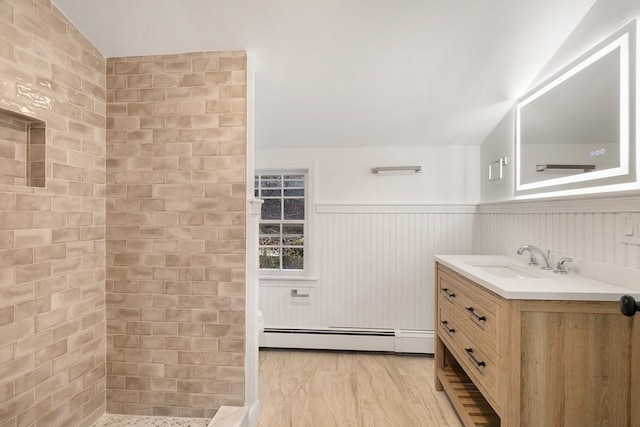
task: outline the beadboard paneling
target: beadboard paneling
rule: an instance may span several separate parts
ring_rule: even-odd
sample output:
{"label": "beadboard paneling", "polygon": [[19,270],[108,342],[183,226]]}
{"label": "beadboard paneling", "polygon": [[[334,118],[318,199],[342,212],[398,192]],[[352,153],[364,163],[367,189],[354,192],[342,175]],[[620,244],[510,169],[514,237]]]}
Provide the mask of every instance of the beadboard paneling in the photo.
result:
{"label": "beadboard paneling", "polygon": [[624,213],[596,213],[582,212],[580,213],[485,213],[477,214],[477,223],[474,248],[474,252],[480,254],[504,254],[508,246],[529,243],[549,250],[553,253],[568,255],[573,257],[636,269],[640,268],[640,255],[639,246],[623,244]]}
{"label": "beadboard paneling", "polygon": [[310,296],[306,298],[291,298],[289,286],[262,286],[260,290],[260,307],[264,314],[266,325],[270,327],[331,327],[433,330],[434,314],[434,271],[433,254],[466,254],[472,252],[473,222],[473,208],[452,207],[449,213],[441,206],[437,212],[399,212],[393,209],[380,212],[363,211],[355,207],[351,209],[319,209],[316,218],[317,229],[318,271],[319,280],[316,285],[308,289]]}
{"label": "beadboard paneling", "polygon": [[640,199],[627,197],[607,200],[534,202],[479,206],[477,212],[474,205],[412,207],[406,206],[319,205],[317,215],[318,282],[304,289],[309,292],[309,298],[292,298],[289,290],[300,285],[260,286],[260,305],[267,327],[304,328],[323,328],[332,327],[433,330],[434,315],[433,310],[434,254],[509,254],[515,256],[515,248],[524,243],[534,244],[550,251],[555,258],[560,255],[574,257],[573,267],[581,265],[586,276],[586,266],[597,272],[589,276],[601,280],[613,280],[622,277],[620,284],[634,288],[640,264],[639,246],[622,244],[624,217],[628,212],[640,212]]}

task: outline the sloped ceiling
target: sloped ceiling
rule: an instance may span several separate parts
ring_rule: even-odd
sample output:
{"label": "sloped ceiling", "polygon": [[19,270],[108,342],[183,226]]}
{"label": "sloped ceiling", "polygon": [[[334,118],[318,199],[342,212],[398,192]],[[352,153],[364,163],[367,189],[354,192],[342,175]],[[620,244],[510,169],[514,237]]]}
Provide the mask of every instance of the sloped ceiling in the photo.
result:
{"label": "sloped ceiling", "polygon": [[106,57],[145,55],[214,50],[248,50],[256,74],[256,144],[258,148],[480,144],[508,110],[513,101],[524,93],[535,77],[593,4],[594,0],[177,0],[54,0],[55,4],[94,44]]}

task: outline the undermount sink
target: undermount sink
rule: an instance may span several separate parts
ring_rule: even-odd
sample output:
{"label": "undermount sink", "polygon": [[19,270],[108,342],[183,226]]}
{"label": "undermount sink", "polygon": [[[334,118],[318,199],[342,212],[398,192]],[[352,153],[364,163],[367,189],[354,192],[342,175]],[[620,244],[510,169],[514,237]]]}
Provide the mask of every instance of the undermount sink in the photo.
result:
{"label": "undermount sink", "polygon": [[536,278],[541,277],[532,273],[523,270],[525,269],[514,266],[506,264],[493,264],[489,265],[483,264],[471,264],[472,266],[480,269],[487,273],[497,277],[504,278],[527,279]]}

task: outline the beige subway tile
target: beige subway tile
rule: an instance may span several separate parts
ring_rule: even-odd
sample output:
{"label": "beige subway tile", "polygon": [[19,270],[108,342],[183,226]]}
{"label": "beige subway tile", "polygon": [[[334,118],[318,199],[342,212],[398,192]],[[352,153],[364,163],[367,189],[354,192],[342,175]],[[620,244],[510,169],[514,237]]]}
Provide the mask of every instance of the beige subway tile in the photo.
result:
{"label": "beige subway tile", "polygon": [[33,317],[37,315],[51,310],[51,298],[47,296],[15,305],[15,316],[16,320],[24,319],[29,317]]}
{"label": "beige subway tile", "polygon": [[[192,378],[195,379],[213,380],[217,379],[216,367],[209,365],[209,366],[206,365],[202,366],[192,366]],[[193,394],[192,397],[193,399]]]}
{"label": "beige subway tile", "polygon": [[148,75],[131,75],[127,76],[127,88],[148,88],[152,87],[152,77],[149,73]]}
{"label": "beige subway tile", "polygon": [[148,117],[140,117],[140,129],[160,129],[164,128],[165,124],[164,117],[160,116],[152,116]]}
{"label": "beige subway tile", "polygon": [[[127,144],[151,144],[153,141],[153,135],[152,130],[147,129],[145,130],[134,130],[126,132]],[[140,160],[146,160],[145,158]]]}
{"label": "beige subway tile", "polygon": [[141,60],[139,63],[139,72],[142,74],[164,74],[166,70],[165,61],[157,61]]}
{"label": "beige subway tile", "polygon": [[211,113],[215,114],[220,113],[230,113],[233,111],[232,106],[232,100],[228,99],[222,99],[218,100],[206,101],[206,113]]}
{"label": "beige subway tile", "polygon": [[35,353],[36,361],[36,365],[39,366],[67,353],[67,340],[63,339],[45,348],[40,350]]}
{"label": "beige subway tile", "polygon": [[[38,195],[20,194],[15,194],[15,207],[17,211],[46,211],[51,209],[51,197]],[[23,214],[17,214],[15,215],[25,215]]]}
{"label": "beige subway tile", "polygon": [[151,390],[158,391],[169,392],[173,392],[177,391],[177,379],[161,378],[150,378],[150,386]]}
{"label": "beige subway tile", "polygon": [[36,331],[40,331],[45,330],[53,326],[61,323],[67,320],[67,308],[62,308],[36,316],[35,321],[35,325]]}
{"label": "beige subway tile", "polygon": [[165,94],[166,100],[188,100],[192,99],[192,87],[173,87],[171,88],[165,88]]}
{"label": "beige subway tile", "polygon": [[[21,413],[31,407],[34,403],[34,398],[33,393],[25,393],[10,400],[6,403],[0,406],[0,419],[5,420],[11,419],[13,417],[17,414]],[[8,423],[6,427],[11,427]]]}
{"label": "beige subway tile", "polygon": [[[160,336],[140,336],[140,348],[147,349],[164,349],[164,338]],[[157,364],[160,366],[164,366],[163,364]]]}
{"label": "beige subway tile", "polygon": [[10,306],[0,309],[0,326],[1,326],[12,323],[15,321],[14,312],[14,307]]}
{"label": "beige subway tile", "polygon": [[245,125],[245,113],[225,113],[219,115],[219,127],[236,127]]}
{"label": "beige subway tile", "polygon": [[152,79],[152,87],[157,88],[174,87],[178,86],[179,78],[179,73],[168,73],[166,74],[153,74]]}
{"label": "beige subway tile", "polygon": [[188,73],[180,74],[179,81],[179,86],[183,87],[200,86],[205,86],[205,75],[202,71],[197,73]]}
{"label": "beige subway tile", "polygon": [[[159,88],[155,84],[154,87],[149,89],[139,89],[139,101],[154,102],[165,101],[165,88]],[[177,85],[177,80],[176,83]]]}
{"label": "beige subway tile", "polygon": [[125,380],[125,389],[132,390],[150,390],[150,378],[126,377]]}
{"label": "beige subway tile", "polygon": [[49,229],[21,229],[19,230],[15,230],[14,235],[14,247],[17,248],[24,247],[39,246],[50,245],[52,241],[52,231]]}
{"label": "beige subway tile", "polygon": [[67,255],[66,246],[65,244],[59,244],[55,245],[51,245],[38,247],[34,248],[34,260],[36,263],[40,263],[48,261],[64,259]]}
{"label": "beige subway tile", "polygon": [[192,267],[190,268],[182,268],[178,269],[178,280],[200,281],[204,280],[205,274],[204,268],[198,268]]}
{"label": "beige subway tile", "polygon": [[40,297],[44,296],[58,293],[65,290],[67,285],[67,276],[55,276],[36,282],[35,285],[35,296]]}
{"label": "beige subway tile", "polygon": [[[219,154],[219,144],[216,142],[205,142],[201,143],[196,143],[192,144],[192,151],[193,155],[198,156],[214,156]],[[212,179],[214,178],[209,178]]]}
{"label": "beige subway tile", "polygon": [[135,362],[152,363],[152,351],[148,349],[125,349],[125,360],[128,362]]}
{"label": "beige subway tile", "polygon": [[191,336],[195,337],[200,336],[204,336],[204,325],[200,324],[182,323],[178,323],[178,334],[181,336]]}
{"label": "beige subway tile", "polygon": [[230,325],[211,324],[207,324],[205,327],[205,337],[213,337],[218,338],[229,337],[231,333],[231,329]]}
{"label": "beige subway tile", "polygon": [[153,324],[153,336],[174,336],[178,334],[178,327],[177,323],[169,322],[157,322]]}
{"label": "beige subway tile", "polygon": [[166,72],[192,72],[192,64],[190,60],[180,59],[178,60],[174,60],[166,61],[165,66],[166,68]]}
{"label": "beige subway tile", "polygon": [[177,115],[172,116],[166,116],[165,120],[166,126],[169,129],[191,128],[191,116],[187,115]]}
{"label": "beige subway tile", "polygon": [[225,84],[220,86],[220,98],[223,99],[238,98],[242,98],[242,99],[246,98],[246,86],[243,84]]}
{"label": "beige subway tile", "polygon": [[32,282],[36,280],[44,279],[51,276],[51,262],[45,262],[40,264],[23,265],[16,267],[16,283]]}
{"label": "beige subway tile", "polygon": [[168,350],[154,350],[152,353],[152,359],[153,363],[170,364],[177,364],[178,355],[176,350],[166,349]]}
{"label": "beige subway tile", "polygon": [[115,75],[139,75],[139,62],[135,61],[130,61],[128,62],[115,62]]}
{"label": "beige subway tile", "polygon": [[178,362],[177,352],[174,350],[191,350],[191,339],[186,337],[165,337],[165,348],[168,350],[173,350],[175,354],[175,360],[174,364]]}
{"label": "beige subway tile", "polygon": [[232,82],[231,78],[232,74],[228,71],[224,71],[220,72],[205,72],[205,80],[207,84],[216,85],[227,85]]}

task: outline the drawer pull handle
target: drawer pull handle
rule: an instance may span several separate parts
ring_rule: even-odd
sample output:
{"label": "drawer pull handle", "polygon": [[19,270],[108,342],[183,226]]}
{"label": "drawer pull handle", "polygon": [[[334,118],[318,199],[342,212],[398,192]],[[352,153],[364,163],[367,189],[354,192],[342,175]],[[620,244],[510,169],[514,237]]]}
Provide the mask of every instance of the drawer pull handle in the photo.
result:
{"label": "drawer pull handle", "polygon": [[446,288],[442,288],[442,293],[443,291],[446,295],[447,296],[452,299],[455,298],[455,293],[453,293],[449,292],[448,288],[444,287]]}
{"label": "drawer pull handle", "polygon": [[443,327],[447,332],[451,334],[455,333],[455,329],[448,326],[448,322],[446,320],[442,320],[441,323]]}
{"label": "drawer pull handle", "polygon": [[476,366],[481,373],[483,373],[483,371],[486,365],[484,361],[480,361],[474,356],[472,348],[465,348],[466,353]]}
{"label": "drawer pull handle", "polygon": [[486,317],[484,316],[480,316],[477,314],[475,312],[473,307],[465,307],[465,309],[475,320],[479,322],[482,321],[486,321]]}

